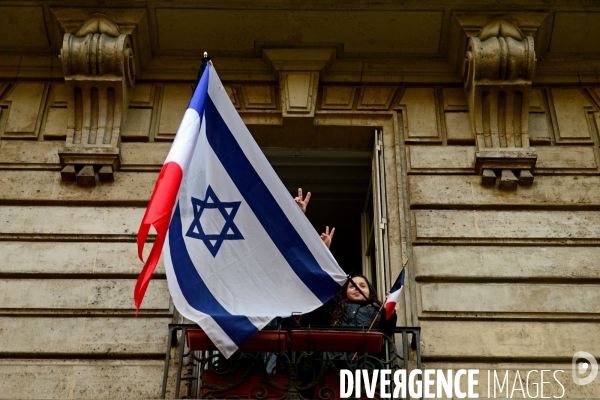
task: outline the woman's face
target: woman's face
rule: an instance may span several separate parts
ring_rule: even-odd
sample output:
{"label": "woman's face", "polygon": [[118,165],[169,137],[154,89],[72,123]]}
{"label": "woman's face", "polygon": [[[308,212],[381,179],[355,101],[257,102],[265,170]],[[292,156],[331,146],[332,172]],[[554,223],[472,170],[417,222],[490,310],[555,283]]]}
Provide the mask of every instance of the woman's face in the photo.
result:
{"label": "woman's face", "polygon": [[[354,286],[350,281],[347,290],[347,296],[348,300],[353,302],[357,302],[368,301],[363,296]],[[365,279],[361,277],[354,277],[352,279],[356,285],[364,294],[368,298],[370,295],[369,287]]]}

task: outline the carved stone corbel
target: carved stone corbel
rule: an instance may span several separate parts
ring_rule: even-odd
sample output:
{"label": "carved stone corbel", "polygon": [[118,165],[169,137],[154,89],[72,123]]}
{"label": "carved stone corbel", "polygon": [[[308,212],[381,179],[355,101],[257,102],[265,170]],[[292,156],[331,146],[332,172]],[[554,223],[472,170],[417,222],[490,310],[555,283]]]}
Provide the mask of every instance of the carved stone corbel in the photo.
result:
{"label": "carved stone corbel", "polygon": [[282,114],[283,117],[314,117],[320,72],[325,66],[335,58],[335,49],[263,49],[264,57],[270,60],[275,70],[279,71],[279,78]]}
{"label": "carved stone corbel", "polygon": [[66,147],[59,149],[60,162],[64,167],[61,173],[63,181],[77,180],[80,186],[94,186],[96,182],[95,173],[100,181],[114,181],[113,173],[120,165],[120,156],[119,147],[121,131],[124,125],[131,90],[135,81],[133,55],[129,35],[122,34],[118,26],[103,14],[93,14],[86,20],[75,34],[66,33],[63,38],[63,44],[60,56],[67,90],[67,132]]}
{"label": "carved stone corbel", "polygon": [[496,19],[487,23],[476,36],[469,39],[464,66],[464,84],[468,98],[471,123],[476,139],[476,170],[482,177],[482,185],[495,185],[497,175],[500,175],[499,189],[516,190],[517,184],[530,186],[533,182],[532,171],[538,158],[534,148],[530,147],[528,130],[529,102],[532,80],[536,63],[533,38],[525,35],[514,25],[506,19]]}

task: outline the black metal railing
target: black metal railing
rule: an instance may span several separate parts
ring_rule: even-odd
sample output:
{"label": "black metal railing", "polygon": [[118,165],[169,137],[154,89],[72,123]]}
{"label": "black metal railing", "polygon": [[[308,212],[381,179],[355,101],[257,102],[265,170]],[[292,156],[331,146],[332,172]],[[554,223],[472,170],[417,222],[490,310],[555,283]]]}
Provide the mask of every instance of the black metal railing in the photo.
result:
{"label": "black metal railing", "polygon": [[331,400],[339,398],[339,376],[341,370],[369,370],[382,369],[394,371],[403,369],[408,377],[412,368],[421,369],[420,343],[420,327],[396,327],[386,335],[380,332],[366,333],[363,329],[344,327],[267,327],[257,334],[253,341],[227,359],[218,352],[197,325],[170,324],[161,397],[190,399],[203,398],[310,398]]}

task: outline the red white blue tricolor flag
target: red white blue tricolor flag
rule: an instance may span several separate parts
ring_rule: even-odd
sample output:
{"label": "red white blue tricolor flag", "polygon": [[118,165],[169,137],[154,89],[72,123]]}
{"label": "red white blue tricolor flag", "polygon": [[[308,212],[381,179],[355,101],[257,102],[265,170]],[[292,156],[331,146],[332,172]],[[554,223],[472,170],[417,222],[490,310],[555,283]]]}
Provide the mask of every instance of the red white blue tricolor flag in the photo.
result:
{"label": "red white blue tricolor flag", "polygon": [[389,294],[386,300],[385,306],[386,310],[386,319],[389,319],[394,312],[395,307],[400,297],[401,292],[404,285],[405,273],[405,269],[402,270],[395,283],[391,289]]}
{"label": "red white blue tricolor flag", "polygon": [[176,308],[183,316],[197,323],[227,358],[274,317],[309,312],[329,300],[347,279],[345,274],[275,173],[233,106],[210,60],[204,64],[200,79],[159,176],[138,234],[138,251],[140,258],[151,224],[156,229],[157,238],[137,282],[134,297],[138,311],[162,248],[169,289]]}

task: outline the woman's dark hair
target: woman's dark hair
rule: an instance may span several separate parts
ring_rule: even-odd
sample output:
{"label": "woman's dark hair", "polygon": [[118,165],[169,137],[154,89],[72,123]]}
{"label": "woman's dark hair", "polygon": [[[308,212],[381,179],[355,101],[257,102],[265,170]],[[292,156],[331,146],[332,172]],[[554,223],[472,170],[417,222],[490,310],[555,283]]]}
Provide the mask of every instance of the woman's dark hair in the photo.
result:
{"label": "woman's dark hair", "polygon": [[[346,306],[348,302],[347,293],[348,286],[351,284],[349,278],[345,284],[341,287],[334,297],[333,300],[333,306],[330,312],[332,320],[332,325],[336,326],[340,324],[340,321],[344,314]],[[358,278],[363,278],[367,284],[369,288],[369,296],[368,300],[364,300],[365,303],[372,303],[377,306],[381,306],[381,302],[378,298],[376,292],[373,287],[365,276],[360,274],[354,274],[350,277],[351,279]]]}

